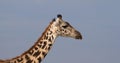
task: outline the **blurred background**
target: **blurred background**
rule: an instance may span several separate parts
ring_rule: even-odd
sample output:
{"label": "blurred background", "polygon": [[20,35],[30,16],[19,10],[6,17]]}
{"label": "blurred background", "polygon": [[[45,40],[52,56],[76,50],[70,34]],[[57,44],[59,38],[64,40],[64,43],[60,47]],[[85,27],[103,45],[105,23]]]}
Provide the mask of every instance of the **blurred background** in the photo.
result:
{"label": "blurred background", "polygon": [[120,63],[120,7],[119,0],[0,0],[0,59],[7,59],[15,57],[21,54],[32,46],[41,35],[44,30],[48,25],[51,20],[56,17],[57,14],[62,14],[63,16],[63,20],[67,21],[75,28],[81,32],[83,36],[83,40],[77,40],[70,38],[59,37],[46,57],[42,62],[43,63]]}

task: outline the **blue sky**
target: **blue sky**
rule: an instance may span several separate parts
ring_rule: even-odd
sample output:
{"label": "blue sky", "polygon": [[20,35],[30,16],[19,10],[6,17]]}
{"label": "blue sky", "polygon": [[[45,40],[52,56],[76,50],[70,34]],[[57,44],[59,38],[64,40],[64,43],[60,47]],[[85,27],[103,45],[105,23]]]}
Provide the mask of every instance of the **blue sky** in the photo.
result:
{"label": "blue sky", "polygon": [[19,55],[30,48],[42,33],[51,20],[52,19],[59,13],[63,15],[63,19],[69,22],[74,27],[81,32],[83,36],[83,40],[77,40],[69,38],[59,37],[56,41],[52,49],[48,54],[44,60],[43,63],[92,63],[120,63],[120,32],[120,28],[119,30],[120,24],[120,9],[120,5],[118,0],[69,0],[51,0],[53,1],[45,0],[0,0],[0,59],[8,59]]}

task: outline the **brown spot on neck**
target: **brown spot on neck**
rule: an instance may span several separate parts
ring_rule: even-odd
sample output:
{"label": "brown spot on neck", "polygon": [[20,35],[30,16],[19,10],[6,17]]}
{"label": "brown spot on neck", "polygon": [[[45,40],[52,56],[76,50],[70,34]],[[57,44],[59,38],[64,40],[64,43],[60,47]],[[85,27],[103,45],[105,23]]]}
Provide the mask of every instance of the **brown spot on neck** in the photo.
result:
{"label": "brown spot on neck", "polygon": [[[11,59],[5,60],[8,61],[17,60],[17,59],[22,57],[28,53],[33,49],[36,47],[34,46],[37,46],[40,41],[45,39],[43,39],[43,38],[46,33],[50,28],[51,26],[54,22],[55,21],[51,21],[47,28],[45,30],[42,34],[41,36],[37,41],[36,43],[35,41],[35,43],[30,49],[26,51],[21,55]],[[39,54],[41,53],[36,53],[36,55]],[[0,62],[3,62],[1,59]]]}
{"label": "brown spot on neck", "polygon": [[22,54],[22,56],[26,54],[27,53],[36,46],[39,44],[37,43],[41,41],[39,40],[45,40],[43,39],[42,39],[47,31],[48,31],[48,28],[49,30],[54,21],[51,21],[47,28],[45,30],[42,34],[41,36],[33,46],[27,51]]}

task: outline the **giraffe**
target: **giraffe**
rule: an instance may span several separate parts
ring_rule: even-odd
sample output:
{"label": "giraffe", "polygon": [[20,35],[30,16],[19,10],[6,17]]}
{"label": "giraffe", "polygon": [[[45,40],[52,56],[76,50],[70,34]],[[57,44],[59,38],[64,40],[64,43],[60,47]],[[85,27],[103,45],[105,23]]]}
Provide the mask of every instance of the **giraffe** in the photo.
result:
{"label": "giraffe", "polygon": [[0,63],[41,63],[41,62],[45,57],[51,48],[55,41],[55,40],[58,36],[69,37],[76,39],[82,39],[82,36],[80,32],[78,31],[67,22],[62,19],[62,15],[60,14],[58,14],[56,19],[53,19],[45,30],[42,34],[42,35],[35,43],[32,47],[23,53],[21,55],[11,59],[4,60],[0,60]]}

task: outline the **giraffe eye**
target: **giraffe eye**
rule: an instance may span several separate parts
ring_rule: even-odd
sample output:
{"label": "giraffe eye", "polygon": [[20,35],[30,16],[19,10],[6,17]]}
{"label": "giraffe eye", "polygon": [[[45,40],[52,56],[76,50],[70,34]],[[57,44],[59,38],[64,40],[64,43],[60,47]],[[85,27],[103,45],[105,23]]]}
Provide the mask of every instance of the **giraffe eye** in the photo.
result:
{"label": "giraffe eye", "polygon": [[61,27],[66,28],[69,26],[66,25]]}

